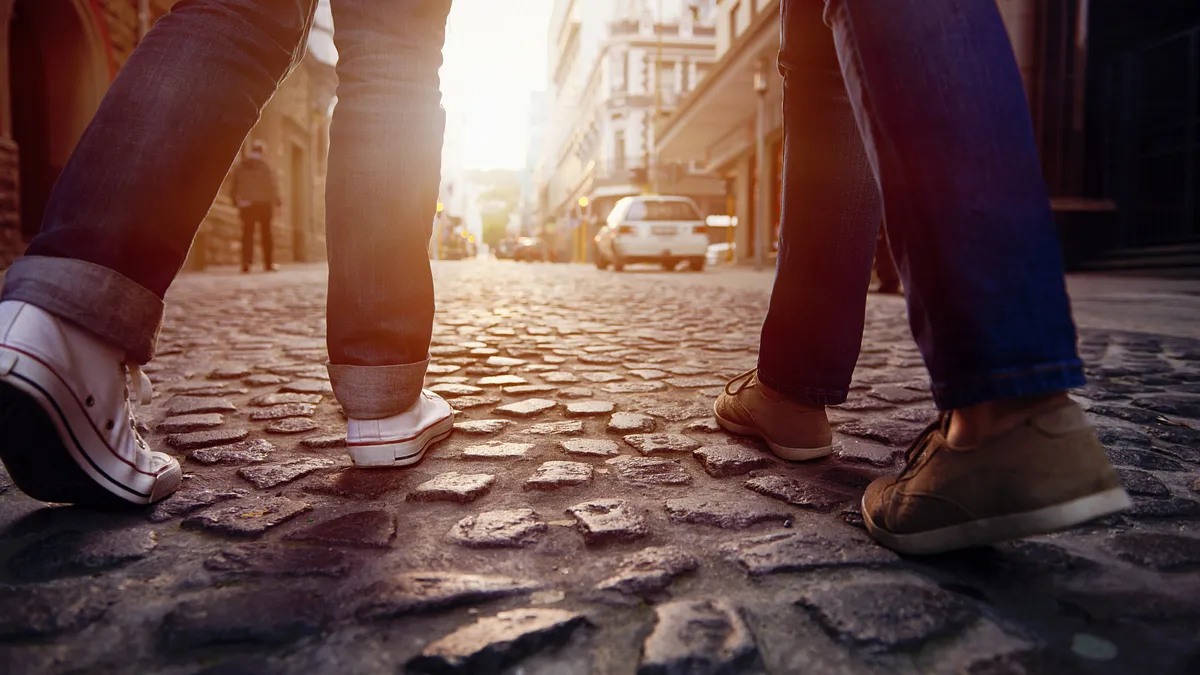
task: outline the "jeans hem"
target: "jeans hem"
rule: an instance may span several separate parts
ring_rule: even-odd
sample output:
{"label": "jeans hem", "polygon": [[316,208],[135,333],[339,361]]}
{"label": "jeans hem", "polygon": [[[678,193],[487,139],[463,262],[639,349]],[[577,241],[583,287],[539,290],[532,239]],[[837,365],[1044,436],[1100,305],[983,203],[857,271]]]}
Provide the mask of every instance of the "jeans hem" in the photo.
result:
{"label": "jeans hem", "polygon": [[760,382],[781,395],[790,402],[803,405],[814,406],[827,406],[838,405],[845,402],[849,392],[848,388],[839,390],[787,385],[773,379],[770,375],[763,372],[760,368],[757,376]]}
{"label": "jeans hem", "polygon": [[371,366],[360,366],[328,363],[327,367],[334,393],[348,417],[361,420],[387,418],[401,413],[411,408],[417,402],[422,390],[429,359],[409,364]]}
{"label": "jeans hem", "polygon": [[990,401],[1050,394],[1082,386],[1086,383],[1081,359],[1070,360],[1017,369],[997,371],[967,380],[933,383],[932,391],[937,407],[942,410],[956,410]]}
{"label": "jeans hem", "polygon": [[5,277],[1,299],[27,302],[88,331],[124,352],[126,359],[144,365],[153,358],[165,307],[163,300],[143,286],[114,270],[82,260],[42,256],[25,256],[14,262]]}

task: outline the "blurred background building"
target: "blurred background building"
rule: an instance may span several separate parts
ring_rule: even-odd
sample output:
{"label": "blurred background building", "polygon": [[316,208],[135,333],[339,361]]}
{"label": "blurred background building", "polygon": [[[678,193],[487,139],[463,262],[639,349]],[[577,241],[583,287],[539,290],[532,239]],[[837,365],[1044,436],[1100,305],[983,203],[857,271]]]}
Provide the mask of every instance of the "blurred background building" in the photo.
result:
{"label": "blurred background building", "polygon": [[[152,23],[172,6],[175,0],[0,0],[0,265],[6,266],[39,228],[50,190],[113,78]],[[324,2],[313,37],[314,47],[267,107],[247,141],[264,140],[268,145],[268,159],[277,174],[284,201],[275,221],[276,260],[282,262],[324,259],[324,182],[329,118],[337,82],[331,65],[336,57],[328,35],[333,26]],[[221,191],[199,233],[188,264],[193,268],[213,264],[235,264],[239,259],[241,227],[226,184]]]}
{"label": "blurred background building", "polygon": [[[1121,0],[997,0],[1010,34],[1025,83],[1068,268],[1092,270],[1155,269],[1165,273],[1195,274],[1200,272],[1200,4],[1194,0],[1164,0],[1136,4]],[[655,135],[660,162],[690,164],[725,179],[727,214],[737,218],[737,254],[740,259],[754,259],[755,227],[768,228],[767,245],[773,249],[778,225],[782,133],[780,79],[775,63],[780,33],[779,0],[717,0],[715,65],[707,78],[659,123]],[[759,87],[762,83],[763,122],[758,123]],[[759,161],[757,133],[764,136],[764,157]]]}
{"label": "blurred background building", "polygon": [[[549,87],[546,96],[546,130],[534,178],[538,207],[546,230],[559,248],[581,222],[589,222],[592,234],[618,198],[650,191],[685,195],[694,198],[705,212],[724,212],[724,181],[696,168],[688,161],[660,161],[655,149],[655,121],[674,111],[684,97],[702,82],[713,66],[717,36],[715,0],[555,0],[548,32]],[[585,196],[588,206],[579,207]]]}

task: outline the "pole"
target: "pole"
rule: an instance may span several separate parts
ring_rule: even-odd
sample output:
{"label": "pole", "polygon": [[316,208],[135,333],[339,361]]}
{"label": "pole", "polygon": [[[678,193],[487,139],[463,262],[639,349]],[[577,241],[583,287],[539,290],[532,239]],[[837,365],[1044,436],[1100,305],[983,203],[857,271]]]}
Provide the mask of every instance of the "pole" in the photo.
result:
{"label": "pole", "polygon": [[138,28],[138,44],[144,39],[150,28],[150,0],[138,0],[137,8]]}
{"label": "pole", "polygon": [[767,226],[770,208],[768,199],[769,193],[767,186],[770,182],[765,136],[766,132],[766,86],[765,63],[760,60],[757,67],[755,82],[757,99],[756,136],[756,154],[757,168],[755,228],[754,239],[755,269],[761,271],[765,268],[767,237]]}
{"label": "pole", "polygon": [[653,150],[651,184],[653,194],[660,194],[659,162],[657,143],[657,131],[656,126],[661,116],[662,108],[662,89],[661,84],[664,28],[663,23],[663,0],[658,0],[656,29],[657,35],[657,41],[654,82],[655,92],[655,104],[653,117],[650,124],[650,135]]}

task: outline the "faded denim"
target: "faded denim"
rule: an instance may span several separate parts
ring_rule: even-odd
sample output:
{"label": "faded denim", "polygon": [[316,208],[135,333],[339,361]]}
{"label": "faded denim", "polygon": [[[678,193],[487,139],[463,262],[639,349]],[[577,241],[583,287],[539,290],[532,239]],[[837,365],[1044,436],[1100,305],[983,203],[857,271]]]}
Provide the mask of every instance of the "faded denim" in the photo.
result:
{"label": "faded denim", "polygon": [[[83,327],[125,351],[129,359],[143,364],[152,358],[163,311],[163,296],[184,262],[196,232],[247,135],[278,86],[302,58],[316,0],[184,0],[157,23],[122,68],[56,184],[40,233],[7,276],[2,298],[29,302]],[[362,419],[386,417],[404,411],[416,401],[425,372],[433,313],[432,279],[426,252],[437,198],[444,114],[441,108],[438,74],[450,0],[333,0],[338,52],[339,102],[333,119],[327,188],[327,235],[329,262],[328,338],[331,382],[347,414]]]}
{"label": "faded denim", "polygon": [[768,386],[801,403],[829,405],[845,402],[861,345],[867,292],[879,225],[883,219],[907,292],[911,328],[929,370],[937,406],[954,410],[990,400],[1058,392],[1084,383],[1054,223],[1038,157],[1024,89],[1003,21],[993,1],[965,0],[783,0],[780,66],[784,81],[784,164],[781,238],[776,281],[762,335],[758,375]]}

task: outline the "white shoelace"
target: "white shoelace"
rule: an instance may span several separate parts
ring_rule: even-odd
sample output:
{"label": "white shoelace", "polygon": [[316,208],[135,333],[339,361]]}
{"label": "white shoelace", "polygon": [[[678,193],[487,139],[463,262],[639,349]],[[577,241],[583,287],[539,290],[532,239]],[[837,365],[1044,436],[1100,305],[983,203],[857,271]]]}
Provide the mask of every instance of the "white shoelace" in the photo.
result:
{"label": "white shoelace", "polygon": [[127,363],[123,364],[131,385],[131,399],[143,405],[151,403],[153,396],[153,388],[149,379],[136,363]]}

